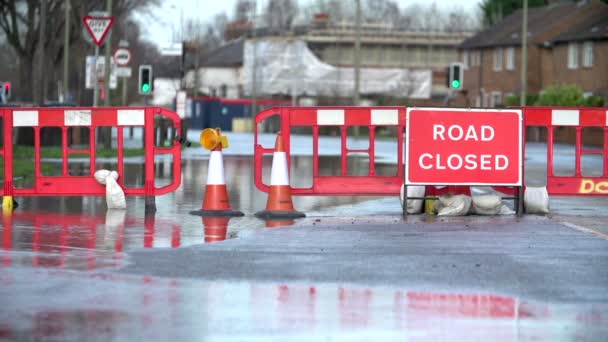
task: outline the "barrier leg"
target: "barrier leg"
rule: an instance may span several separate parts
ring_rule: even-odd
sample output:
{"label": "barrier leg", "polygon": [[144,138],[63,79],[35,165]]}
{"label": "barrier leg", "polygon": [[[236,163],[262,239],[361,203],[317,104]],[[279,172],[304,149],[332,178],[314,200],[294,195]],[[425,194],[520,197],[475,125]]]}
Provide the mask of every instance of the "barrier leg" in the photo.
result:
{"label": "barrier leg", "polygon": [[523,210],[524,212],[523,203],[523,195],[524,191],[523,190],[523,186],[519,186],[521,187],[517,187],[517,192],[515,202],[515,208],[517,216],[519,217],[523,216]]}
{"label": "barrier leg", "polygon": [[14,207],[13,205],[14,201],[12,196],[3,196],[2,207],[3,212],[10,212],[12,211]]}

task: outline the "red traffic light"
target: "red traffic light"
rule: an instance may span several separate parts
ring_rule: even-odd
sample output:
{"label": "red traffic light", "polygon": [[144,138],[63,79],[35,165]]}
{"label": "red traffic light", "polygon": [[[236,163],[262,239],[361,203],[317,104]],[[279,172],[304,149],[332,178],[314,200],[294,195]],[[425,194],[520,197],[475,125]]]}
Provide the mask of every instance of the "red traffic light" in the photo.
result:
{"label": "red traffic light", "polygon": [[9,82],[5,82],[4,85],[4,89],[6,90],[10,90],[11,88],[11,83]]}

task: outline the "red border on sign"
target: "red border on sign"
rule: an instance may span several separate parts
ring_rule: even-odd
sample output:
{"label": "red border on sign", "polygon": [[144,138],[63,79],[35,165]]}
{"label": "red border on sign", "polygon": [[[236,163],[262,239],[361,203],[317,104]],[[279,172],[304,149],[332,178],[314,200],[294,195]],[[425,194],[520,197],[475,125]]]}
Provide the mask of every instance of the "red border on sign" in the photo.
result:
{"label": "red border on sign", "polygon": [[[116,65],[119,66],[123,67],[128,66],[132,58],[132,54],[130,50],[130,49],[123,47],[118,47],[114,52],[112,57]],[[126,63],[122,64],[117,63],[116,54],[119,50],[127,50],[129,54],[129,58]]]}
{"label": "red border on sign", "polygon": [[[103,43],[113,24],[115,20],[114,16],[110,17],[101,17],[84,16],[83,21],[87,30],[92,38],[92,39],[97,46],[101,46]],[[101,40],[97,41],[87,21],[90,19],[105,20],[109,20],[110,22],[107,28],[100,38],[100,39]]]}
{"label": "red border on sign", "polygon": [[[457,185],[488,186],[492,185],[499,186],[521,186],[523,182],[523,115],[521,109],[494,109],[462,108],[437,108],[413,107],[406,110],[406,130],[405,163],[405,168],[404,172],[406,185]],[[517,142],[518,144],[517,149],[518,153],[517,158],[518,162],[517,175],[517,181],[513,182],[494,182],[490,181],[486,182],[479,181],[471,182],[460,182],[453,180],[439,181],[422,181],[418,180],[414,181],[410,181],[410,146],[410,134],[411,112],[413,111],[446,112],[466,112],[471,113],[486,112],[512,114],[516,114],[518,118],[517,127],[518,127]]]}

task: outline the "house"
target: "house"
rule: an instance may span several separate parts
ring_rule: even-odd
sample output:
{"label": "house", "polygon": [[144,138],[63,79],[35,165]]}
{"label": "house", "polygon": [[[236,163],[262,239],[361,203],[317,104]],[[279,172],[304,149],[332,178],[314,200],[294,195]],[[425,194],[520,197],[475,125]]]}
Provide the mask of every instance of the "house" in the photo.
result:
{"label": "house", "polygon": [[608,6],[604,6],[595,16],[555,38],[551,43],[550,48],[544,50],[549,52],[550,57],[544,56],[542,67],[543,80],[545,87],[552,84],[577,84],[582,88],[586,96],[590,95],[603,97],[608,104]]}
{"label": "house", "polygon": [[[608,6],[597,0],[588,0],[574,3],[566,2],[557,2],[545,7],[530,8],[528,13],[527,76],[526,88],[528,94],[538,94],[551,85],[566,83],[576,83],[588,93],[606,96],[608,76],[607,70],[608,58],[607,37]],[[465,68],[462,96],[466,98],[467,106],[486,107],[502,106],[507,96],[519,94],[521,87],[521,47],[522,11],[518,10],[495,25],[467,39],[460,45],[461,55]]]}
{"label": "house", "polygon": [[214,50],[205,57],[202,64],[198,69],[198,78],[195,77],[194,70],[189,71],[186,75],[185,82],[187,88],[193,88],[196,81],[198,84],[198,93],[224,98],[237,99],[242,97],[242,71],[243,59],[244,39],[240,38],[235,40],[230,41]]}

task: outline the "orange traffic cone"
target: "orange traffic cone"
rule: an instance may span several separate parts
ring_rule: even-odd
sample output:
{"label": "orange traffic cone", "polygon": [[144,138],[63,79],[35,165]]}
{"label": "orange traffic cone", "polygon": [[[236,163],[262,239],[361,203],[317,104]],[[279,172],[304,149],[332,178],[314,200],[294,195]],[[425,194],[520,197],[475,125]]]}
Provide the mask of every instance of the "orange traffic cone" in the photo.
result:
{"label": "orange traffic cone", "polygon": [[268,228],[275,228],[289,226],[290,226],[296,223],[295,222],[294,220],[274,220],[268,219],[270,220],[266,220],[266,222],[265,226]]}
{"label": "orange traffic cone", "polygon": [[273,161],[271,171],[271,180],[270,189],[266,209],[255,213],[256,217],[265,219],[284,218],[298,218],[305,217],[304,213],[296,211],[293,206],[290,187],[286,154],[281,132],[278,132],[273,155]]}
{"label": "orange traffic cone", "polygon": [[210,243],[222,241],[226,239],[227,236],[228,224],[231,218],[227,217],[203,217],[202,220],[204,228],[204,239],[205,243]]}
{"label": "orange traffic cone", "polygon": [[217,145],[211,153],[209,161],[207,181],[204,198],[202,205],[202,209],[189,212],[193,215],[206,216],[245,216],[241,211],[232,210],[230,205],[225,182],[224,173],[222,151],[222,145]]}

